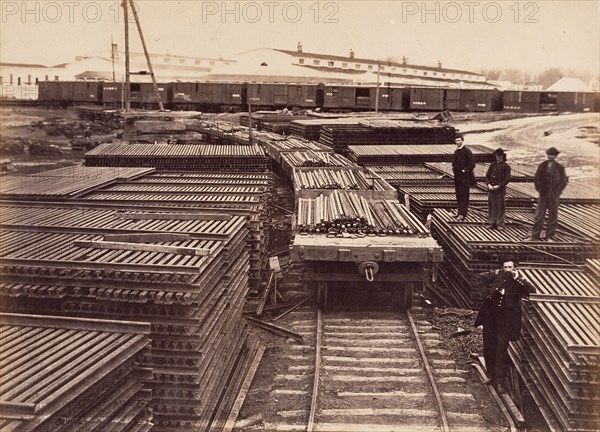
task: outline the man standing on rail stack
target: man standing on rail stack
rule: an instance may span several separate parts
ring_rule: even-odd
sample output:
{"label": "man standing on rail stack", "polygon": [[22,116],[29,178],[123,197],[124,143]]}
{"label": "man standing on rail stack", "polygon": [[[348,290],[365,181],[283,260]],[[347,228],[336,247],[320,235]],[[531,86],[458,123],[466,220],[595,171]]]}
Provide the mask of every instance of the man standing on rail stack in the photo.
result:
{"label": "man standing on rail stack", "polygon": [[511,176],[511,168],[506,162],[506,156],[505,152],[501,147],[493,151],[496,158],[495,162],[491,163],[485,177],[488,190],[488,223],[487,228],[494,229],[503,230],[505,223],[505,203],[506,187],[510,180]]}
{"label": "man standing on rail stack", "polygon": [[564,167],[555,160],[560,152],[554,147],[546,149],[547,159],[539,165],[535,175],[534,185],[539,194],[534,222],[530,240],[535,241],[539,241],[544,221],[546,210],[548,211],[548,219],[545,240],[552,241],[558,224],[558,213],[559,199],[568,182]]}
{"label": "man standing on rail stack", "polygon": [[453,157],[452,166],[454,176],[455,190],[458,209],[455,218],[462,221],[467,215],[469,200],[470,187],[475,184],[474,172],[475,164],[475,160],[472,151],[464,145],[464,136],[461,134],[456,134],[455,141],[457,148],[454,153]]}
{"label": "man standing on rail stack", "polygon": [[521,331],[521,299],[536,291],[535,287],[517,270],[515,260],[511,258],[504,258],[501,263],[502,269],[485,273],[482,276],[486,283],[487,292],[474,323],[476,327],[483,325],[483,347],[486,369],[488,377],[484,384],[494,384],[499,393],[505,393],[505,380],[507,375],[509,362],[508,348],[509,342],[519,340]]}

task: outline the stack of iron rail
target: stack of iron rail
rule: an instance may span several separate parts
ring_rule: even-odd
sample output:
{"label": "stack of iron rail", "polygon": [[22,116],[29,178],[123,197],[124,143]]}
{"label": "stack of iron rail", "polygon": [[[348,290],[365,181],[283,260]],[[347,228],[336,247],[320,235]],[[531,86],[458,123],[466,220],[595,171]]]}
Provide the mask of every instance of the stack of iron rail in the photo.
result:
{"label": "stack of iron rail", "polygon": [[[424,143],[418,144],[389,145],[371,143],[371,145],[348,145],[347,150],[348,158],[353,161],[361,165],[387,165],[410,164],[419,164],[431,162],[451,162],[456,146],[452,144]],[[495,160],[492,149],[479,145],[472,145],[468,147],[472,150],[477,163],[489,163]]]}
{"label": "stack of iron rail", "polygon": [[331,127],[349,125],[356,126],[359,122],[358,118],[343,118],[315,118],[299,120],[295,120],[291,122],[290,131],[291,134],[303,137],[309,140],[315,141],[319,141],[321,129],[323,127]]}
{"label": "stack of iron rail", "polygon": [[525,305],[523,317],[523,337],[518,342],[511,344],[510,355],[549,426],[554,430],[577,431],[597,431],[600,427],[598,396],[600,392],[600,335],[598,321],[600,314],[600,276],[597,271],[599,260],[587,260],[585,268],[563,265],[548,268],[540,267],[522,268],[522,272],[536,287],[537,291]]}
{"label": "stack of iron rail", "polygon": [[314,198],[298,198],[298,202],[296,218],[296,227],[300,233],[319,233],[334,237],[359,236],[357,237],[393,235],[428,235],[427,231],[420,221],[401,204],[394,200],[375,200],[366,198],[355,192],[335,191],[327,195],[322,194]]}
{"label": "stack of iron rail", "polygon": [[454,143],[455,129],[450,126],[431,123],[419,122],[383,120],[374,120],[360,119],[356,125],[338,125],[322,126],[318,141],[332,148],[336,152],[344,155],[348,154],[350,146],[371,145],[427,144],[445,144]]}
{"label": "stack of iron rail", "polygon": [[137,362],[149,346],[150,323],[124,322],[14,314],[0,314],[0,343],[2,347],[2,366],[0,373],[2,384],[0,391],[0,430],[7,432],[51,431],[56,432],[88,432],[114,430],[146,432],[152,429],[152,414],[148,406],[152,396],[149,389],[143,387],[141,379],[152,380],[152,370],[140,368]]}
{"label": "stack of iron rail", "polygon": [[[535,170],[536,168],[529,165],[515,164],[517,163],[510,163],[511,169],[511,183],[520,182],[518,183],[529,182],[533,182],[535,175]],[[426,163],[425,166],[450,178],[453,178],[453,174],[451,162],[433,162],[431,163]],[[480,182],[485,181],[485,176],[487,172],[489,165],[484,163],[476,164],[475,170],[474,168],[475,179]]]}
{"label": "stack of iron rail", "polygon": [[271,136],[266,137],[261,137],[257,138],[257,142],[265,149],[266,154],[270,156],[280,167],[282,164],[281,158],[284,153],[289,152],[306,151],[311,150],[314,152],[332,153],[332,150],[316,142],[306,140],[302,138],[292,137],[284,139],[275,139]]}
{"label": "stack of iron rail", "polygon": [[87,166],[140,167],[153,167],[159,169],[182,170],[213,171],[264,172],[268,167],[268,160],[259,145],[222,145],[200,144],[180,144],[176,145],[160,144],[102,144],[85,154],[85,162]]}
{"label": "stack of iron rail", "polygon": [[[428,184],[424,185],[416,185],[398,186],[398,190],[399,198],[423,221],[437,208],[442,208],[450,210],[457,208],[455,190],[453,184],[437,184],[431,185]],[[508,206],[518,208],[531,208],[536,199],[535,196],[520,193],[508,186],[506,196],[506,202]],[[487,209],[488,197],[488,193],[484,184],[480,184],[470,190],[470,207]]]}
{"label": "stack of iron rail", "polygon": [[[578,219],[576,211],[570,220],[561,221],[553,242],[539,241],[535,242],[526,241],[531,233],[533,209],[508,209],[507,214],[507,223],[505,229],[500,231],[486,228],[487,218],[487,209],[477,210],[471,209],[467,218],[461,222],[454,219],[449,211],[437,208],[433,213],[431,229],[433,236],[445,251],[446,258],[439,268],[439,276],[436,284],[432,287],[434,294],[452,304],[463,307],[474,307],[479,303],[482,295],[478,273],[484,271],[498,268],[498,260],[509,255],[522,263],[543,263],[552,264],[568,262],[582,264],[586,258],[593,258],[597,253],[597,240],[585,234],[592,231],[585,225],[591,221],[589,215]],[[596,215],[600,214],[596,206]],[[576,227],[569,224],[576,223]]]}
{"label": "stack of iron rail", "polygon": [[449,185],[453,184],[453,178],[428,167],[427,164],[413,164],[411,165],[368,166],[370,169],[385,180],[391,185],[395,187],[413,185]]}
{"label": "stack of iron rail", "polygon": [[248,234],[246,217],[195,211],[191,213],[174,209],[158,212],[88,208],[80,204],[65,212],[64,206],[3,204],[3,222],[0,233],[3,248],[0,254],[1,303],[3,310],[46,315],[72,316],[130,321],[151,322],[151,350],[140,358],[140,365],[153,368],[153,378],[144,382],[153,392],[151,404],[157,431],[213,430],[214,422],[223,422],[223,413],[228,411],[224,404],[234,402],[226,394],[237,393],[241,380],[258,345],[248,339],[242,314],[248,287],[249,254],[245,245]]}
{"label": "stack of iron rail", "polygon": [[288,178],[292,178],[294,169],[302,167],[356,167],[357,165],[341,155],[332,153],[328,151],[326,152],[308,149],[306,150],[288,151],[280,153],[281,168],[283,172]]}
{"label": "stack of iron rail", "polygon": [[[263,130],[283,134],[288,134],[291,129],[291,125],[293,121],[310,118],[306,115],[292,115],[291,113],[271,112],[257,112],[251,114],[252,121],[252,125],[259,130]],[[249,115],[246,113],[241,113],[239,120],[240,124],[247,127],[249,126]]]}

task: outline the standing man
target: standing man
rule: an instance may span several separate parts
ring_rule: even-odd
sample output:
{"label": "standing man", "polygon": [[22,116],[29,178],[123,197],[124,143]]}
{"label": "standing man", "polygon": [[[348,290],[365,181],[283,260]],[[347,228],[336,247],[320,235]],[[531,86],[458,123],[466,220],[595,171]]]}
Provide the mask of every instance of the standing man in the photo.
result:
{"label": "standing man", "polygon": [[525,279],[516,267],[515,259],[509,258],[504,258],[501,264],[501,270],[492,271],[483,274],[487,290],[487,295],[484,299],[473,326],[483,326],[483,347],[486,369],[488,377],[484,384],[494,384],[499,393],[505,393],[505,380],[508,370],[509,359],[508,350],[509,342],[520,339],[522,315],[521,310],[521,299],[536,291],[535,287]]}
{"label": "standing man", "polygon": [[539,241],[544,221],[546,210],[548,211],[548,220],[545,239],[552,242],[558,223],[558,213],[559,199],[568,182],[564,167],[555,160],[560,152],[554,147],[546,149],[547,159],[539,165],[536,172],[534,181],[535,187],[539,194],[536,212],[531,237],[531,241]]}
{"label": "standing man", "polygon": [[473,171],[475,167],[475,160],[472,151],[464,145],[464,136],[461,134],[456,134],[455,141],[457,148],[454,153],[453,157],[452,166],[454,176],[455,190],[458,209],[456,217],[457,220],[463,220],[467,215],[469,200],[469,194],[471,185],[475,182]]}
{"label": "standing man", "polygon": [[503,230],[505,223],[505,203],[506,187],[510,180],[511,176],[511,168],[506,162],[506,156],[505,152],[501,147],[493,151],[496,158],[495,162],[491,163],[485,177],[488,190],[488,223],[487,228],[494,229]]}

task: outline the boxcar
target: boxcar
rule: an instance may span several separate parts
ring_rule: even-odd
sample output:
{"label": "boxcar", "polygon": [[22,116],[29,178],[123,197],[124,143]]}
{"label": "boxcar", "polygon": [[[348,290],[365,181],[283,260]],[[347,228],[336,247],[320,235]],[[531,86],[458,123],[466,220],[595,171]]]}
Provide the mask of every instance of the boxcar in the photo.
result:
{"label": "boxcar", "polygon": [[[403,111],[408,110],[409,106],[410,90],[408,89],[386,85],[387,86],[380,86],[378,97],[378,110]],[[375,110],[375,103],[377,96],[376,88],[371,89],[372,96],[371,101],[371,109]]]}
{"label": "boxcar", "polygon": [[255,107],[285,107],[288,103],[288,92],[286,84],[258,83],[247,83],[247,103],[248,103]]}
{"label": "boxcar", "polygon": [[594,110],[595,95],[594,93],[578,92],[560,92],[556,93],[557,109],[560,112],[586,112]]}
{"label": "boxcar", "polygon": [[496,100],[498,96],[494,90],[476,89],[460,89],[460,98],[459,109],[460,111],[481,112],[492,111],[498,104]]}
{"label": "boxcar", "polygon": [[[158,98],[154,91],[153,83],[146,83],[130,83],[130,97],[131,105],[135,107],[154,107],[158,105]],[[157,83],[160,98],[163,103],[168,103],[168,90],[169,84],[161,83]]]}
{"label": "boxcar", "polygon": [[352,86],[331,86],[329,85],[324,87],[324,99],[323,108],[330,109],[335,109],[350,110],[356,108],[356,87]]}
{"label": "boxcar", "polygon": [[510,90],[508,91],[504,91],[503,98],[503,110],[507,111],[529,113],[536,113],[540,112],[540,91],[516,91]]}
{"label": "boxcar", "polygon": [[445,90],[440,88],[412,88],[410,92],[410,110],[429,110],[442,111],[444,108],[444,102]]}
{"label": "boxcar", "polygon": [[287,101],[289,107],[314,108],[319,107],[323,105],[324,90],[321,86],[314,84],[289,84],[287,87]]}
{"label": "boxcar", "polygon": [[39,91],[38,100],[42,102],[58,104],[65,106],[73,104],[100,104],[102,101],[102,83],[93,81],[43,81],[39,83]]}
{"label": "boxcar", "polygon": [[118,107],[121,105],[123,98],[123,84],[115,82],[102,82],[102,101],[103,105],[108,106],[113,106]]}

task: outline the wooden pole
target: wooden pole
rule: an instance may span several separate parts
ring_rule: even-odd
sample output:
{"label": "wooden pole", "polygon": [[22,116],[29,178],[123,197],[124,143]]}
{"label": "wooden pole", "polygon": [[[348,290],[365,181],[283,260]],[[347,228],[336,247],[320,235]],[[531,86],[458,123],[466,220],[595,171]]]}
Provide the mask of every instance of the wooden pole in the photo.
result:
{"label": "wooden pole", "polygon": [[128,13],[128,0],[123,0],[122,4],[124,12],[125,38],[125,85],[124,94],[125,108],[125,112],[129,112],[131,108],[130,99],[130,70],[129,47],[129,36]]}
{"label": "wooden pole", "polygon": [[143,48],[147,62],[151,77],[153,85],[153,89],[158,101],[160,111],[164,111],[164,107],[161,98],[151,62],[145,41],[139,19],[133,0],[128,0],[131,2],[131,6],[134,17]]}

